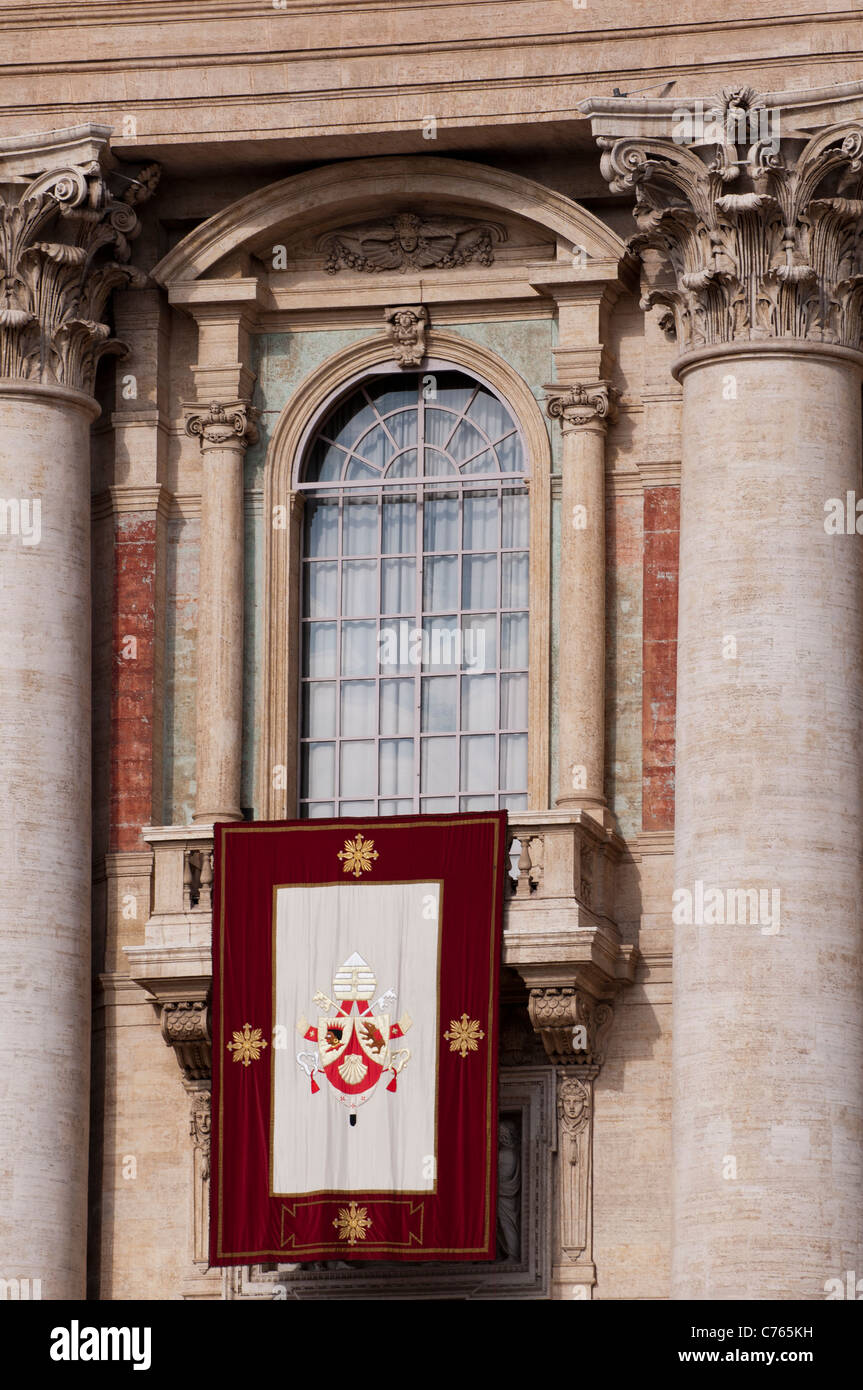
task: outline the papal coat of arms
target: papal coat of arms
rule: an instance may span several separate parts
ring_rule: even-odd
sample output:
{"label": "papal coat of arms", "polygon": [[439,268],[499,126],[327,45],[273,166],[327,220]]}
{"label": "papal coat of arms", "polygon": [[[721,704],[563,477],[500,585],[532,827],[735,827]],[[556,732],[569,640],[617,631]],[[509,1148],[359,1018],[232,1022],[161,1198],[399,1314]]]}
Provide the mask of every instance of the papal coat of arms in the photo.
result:
{"label": "papal coat of arms", "polygon": [[356,951],[336,971],[332,984],[334,999],[319,991],[312,999],[320,1011],[317,1024],[310,1024],[304,1016],[298,1021],[297,1028],[304,1040],[318,1044],[316,1050],[297,1053],[297,1062],[310,1078],[312,1095],[321,1090],[315,1075],[324,1077],[338,1100],[350,1111],[350,1125],[356,1124],[356,1110],[370,1099],[383,1075],[392,1073],[385,1089],[395,1093],[398,1077],[412,1056],[407,1048],[395,1049],[391,1044],[405,1035],[413,1022],[406,1012],[396,1024],[390,1022],[397,1001],[393,988],[375,999],[377,984],[374,971]]}

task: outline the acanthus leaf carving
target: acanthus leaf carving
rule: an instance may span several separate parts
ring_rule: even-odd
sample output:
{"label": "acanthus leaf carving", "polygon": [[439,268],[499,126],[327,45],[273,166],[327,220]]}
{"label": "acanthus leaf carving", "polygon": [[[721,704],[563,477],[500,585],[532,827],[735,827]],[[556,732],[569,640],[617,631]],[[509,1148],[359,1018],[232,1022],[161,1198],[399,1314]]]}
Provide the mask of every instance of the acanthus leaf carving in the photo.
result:
{"label": "acanthus leaf carving", "polygon": [[126,351],[102,321],[110,291],[121,285],[139,286],[147,282],[143,274],[128,264],[133,240],[141,229],[134,205],[150,196],[158,182],[159,166],[149,165],[119,199],[109,191],[102,168],[95,160],[84,165],[49,171],[33,179],[16,200],[11,183],[0,200],[0,375],[92,391],[97,363],[104,354]]}
{"label": "acanthus leaf carving", "polygon": [[601,171],[614,192],[635,194],[634,215],[639,229],[629,246],[637,256],[655,249],[673,271],[674,285],[648,291],[642,305],[662,304],[673,313],[676,339],[681,350],[762,339],[802,338],[861,348],[860,277],[863,273],[863,231],[859,209],[863,198],[863,126],[854,121],[824,129],[810,138],[758,138],[743,144],[748,114],[766,102],[749,88],[728,88],[711,100],[719,127],[716,144],[680,143],[670,136],[648,138],[599,136]]}

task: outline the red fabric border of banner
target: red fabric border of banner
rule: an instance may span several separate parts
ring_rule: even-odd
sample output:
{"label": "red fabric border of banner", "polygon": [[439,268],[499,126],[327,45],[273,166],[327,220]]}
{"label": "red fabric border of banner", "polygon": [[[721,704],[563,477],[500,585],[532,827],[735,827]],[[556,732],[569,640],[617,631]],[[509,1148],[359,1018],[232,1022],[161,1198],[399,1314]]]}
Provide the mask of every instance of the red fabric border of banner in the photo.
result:
{"label": "red fabric border of banner", "polygon": [[[506,853],[506,811],[372,818],[217,824],[215,830],[213,937],[213,1038],[210,1263],[215,1266],[336,1259],[434,1261],[492,1260],[496,1252],[498,988]],[[270,1196],[269,1189],[273,1007],[272,913],[274,885],[330,883],[340,879],[344,867],[336,854],[358,834],[373,841],[379,856],[367,878],[374,881],[443,880],[439,993],[437,1191],[431,1194],[332,1193]],[[464,1012],[478,1021],[486,1038],[465,1058],[452,1050],[442,1034]],[[333,1222],[351,1202],[366,1209],[373,1226],[354,1246],[337,1238]],[[247,1022],[268,1044],[248,1066],[236,1062],[227,1044]]]}

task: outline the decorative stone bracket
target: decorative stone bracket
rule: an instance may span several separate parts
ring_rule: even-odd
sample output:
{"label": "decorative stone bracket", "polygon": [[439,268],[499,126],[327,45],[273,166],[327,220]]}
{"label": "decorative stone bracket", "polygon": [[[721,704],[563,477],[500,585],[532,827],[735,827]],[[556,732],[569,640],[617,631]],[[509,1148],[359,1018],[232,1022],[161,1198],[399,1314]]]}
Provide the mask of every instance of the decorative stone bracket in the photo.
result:
{"label": "decorative stone bracket", "polygon": [[426,331],[430,325],[429,314],[425,306],[400,306],[384,309],[384,315],[388,334],[393,346],[395,359],[400,367],[405,368],[419,367],[426,352]]}
{"label": "decorative stone bracket", "polygon": [[166,1044],[174,1048],[174,1052],[186,1083],[211,1082],[211,1039],[208,1001],[204,1000],[171,1000],[162,1004],[160,1024],[161,1032]]}
{"label": "decorative stone bracket", "polygon": [[605,1039],[613,1020],[612,1004],[597,1001],[584,991],[568,986],[563,987],[533,988],[530,992],[528,1010],[532,1024],[541,1037],[548,1057],[553,1064],[574,1067],[599,1069],[604,1059]]}

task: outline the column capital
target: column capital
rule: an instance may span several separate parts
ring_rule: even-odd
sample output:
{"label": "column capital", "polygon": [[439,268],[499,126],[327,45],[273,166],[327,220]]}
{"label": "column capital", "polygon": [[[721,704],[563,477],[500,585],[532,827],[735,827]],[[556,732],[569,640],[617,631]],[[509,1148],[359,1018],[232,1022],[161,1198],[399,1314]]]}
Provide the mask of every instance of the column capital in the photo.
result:
{"label": "column capital", "polygon": [[29,137],[25,150],[20,138],[0,147],[0,279],[0,376],[92,391],[97,363],[104,354],[126,351],[102,320],[111,291],[118,286],[142,287],[148,277],[130,265],[131,243],[141,230],[136,208],[151,196],[159,179],[159,165],[151,164],[130,179],[111,167],[106,128],[93,126],[52,133],[52,138]]}
{"label": "column capital", "polygon": [[863,246],[858,232],[863,211],[863,119],[855,118],[808,134],[780,104],[783,94],[760,94],[746,86],[728,87],[716,96],[669,102],[647,122],[637,100],[591,101],[581,107],[593,116],[602,173],[613,192],[635,195],[634,214],[639,230],[628,245],[634,253],[655,263],[657,252],[664,271],[648,285],[641,307],[669,307],[681,352],[712,345],[789,338],[860,348],[863,343]]}
{"label": "column capital", "polygon": [[243,451],[258,440],[258,430],[255,422],[258,412],[245,401],[228,403],[211,402],[205,411],[199,410],[187,415],[185,426],[186,434],[199,439],[202,452],[212,449],[236,448]]}
{"label": "column capital", "polygon": [[615,418],[617,390],[606,381],[598,381],[590,383],[578,383],[570,385],[554,384],[545,386],[546,396],[546,412],[550,418],[559,420],[564,434],[587,427],[605,431],[607,424]]}

